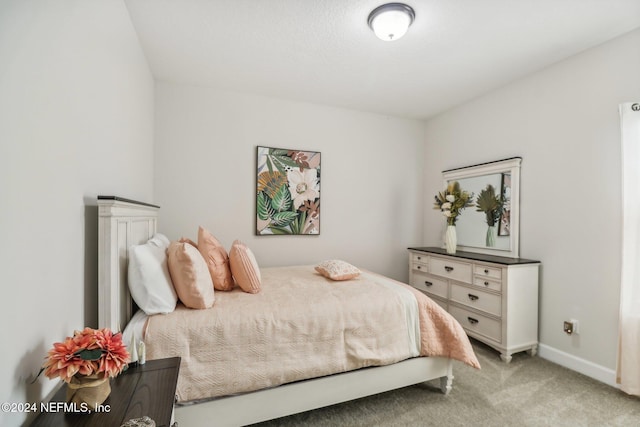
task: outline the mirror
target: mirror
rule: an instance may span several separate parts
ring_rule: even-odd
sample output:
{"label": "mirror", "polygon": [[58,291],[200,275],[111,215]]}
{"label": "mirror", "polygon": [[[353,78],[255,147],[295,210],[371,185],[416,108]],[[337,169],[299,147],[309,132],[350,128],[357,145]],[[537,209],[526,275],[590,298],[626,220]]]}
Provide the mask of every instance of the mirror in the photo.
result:
{"label": "mirror", "polygon": [[451,181],[457,181],[462,189],[473,194],[473,200],[474,206],[465,208],[457,219],[456,226],[457,241],[459,250],[518,258],[519,254],[519,186],[521,158],[518,157],[443,171],[444,189]]}

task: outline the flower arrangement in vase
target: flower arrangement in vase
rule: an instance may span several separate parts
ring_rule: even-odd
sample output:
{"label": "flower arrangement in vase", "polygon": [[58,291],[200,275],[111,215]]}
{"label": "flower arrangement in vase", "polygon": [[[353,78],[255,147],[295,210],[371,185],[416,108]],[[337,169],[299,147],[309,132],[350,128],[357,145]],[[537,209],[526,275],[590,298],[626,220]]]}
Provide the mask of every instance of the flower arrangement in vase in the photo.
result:
{"label": "flower arrangement in vase", "polygon": [[496,194],[495,189],[490,183],[487,187],[480,192],[476,201],[477,210],[476,211],[485,213],[486,221],[488,226],[485,244],[488,247],[492,247],[495,245],[496,225],[504,209],[505,199],[504,195],[501,196]]}
{"label": "flower arrangement in vase", "polygon": [[435,197],[434,209],[439,209],[447,219],[447,228],[445,234],[445,246],[448,254],[455,254],[457,243],[455,224],[459,216],[465,208],[474,206],[473,201],[474,194],[461,189],[459,182],[451,181],[443,192],[439,192]]}
{"label": "flower arrangement in vase", "polygon": [[88,327],[81,331],[75,331],[73,337],[67,337],[64,342],[54,343],[39,374],[43,372],[50,380],[58,377],[67,383],[67,401],[79,404],[85,403],[92,411],[97,406],[103,403],[110,394],[109,378],[117,376],[127,367],[130,357],[126,347],[122,341],[122,334],[118,333],[114,334],[110,329],[106,328],[96,330]]}

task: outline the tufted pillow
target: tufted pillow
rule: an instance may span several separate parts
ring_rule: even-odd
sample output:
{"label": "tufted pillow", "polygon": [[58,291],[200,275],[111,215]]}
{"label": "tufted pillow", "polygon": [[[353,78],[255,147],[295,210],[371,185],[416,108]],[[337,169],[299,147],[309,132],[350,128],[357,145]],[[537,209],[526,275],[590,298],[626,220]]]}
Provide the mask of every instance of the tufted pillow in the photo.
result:
{"label": "tufted pillow", "polygon": [[212,279],[214,288],[223,291],[231,291],[234,287],[234,283],[229,263],[229,257],[226,250],[214,236],[207,230],[199,226],[198,235],[198,242],[197,246],[206,263]]}
{"label": "tufted pillow", "polygon": [[261,285],[261,276],[258,264],[251,250],[239,240],[235,240],[229,252],[230,266],[233,277],[242,290],[249,293],[259,293]]}
{"label": "tufted pillow", "polygon": [[167,236],[157,233],[143,245],[134,245],[129,248],[128,283],[131,295],[138,306],[148,315],[169,313],[174,311],[177,301],[177,296],[169,274],[166,251],[170,243]]}
{"label": "tufted pillow", "polygon": [[197,248],[186,242],[171,242],[168,251],[168,261],[169,271],[176,291],[179,298],[186,307],[200,309],[212,307],[215,299],[213,284],[206,263]]}
{"label": "tufted pillow", "polygon": [[360,270],[354,266],[342,260],[326,260],[315,266],[315,270],[323,276],[336,281],[348,280],[356,277],[360,274]]}

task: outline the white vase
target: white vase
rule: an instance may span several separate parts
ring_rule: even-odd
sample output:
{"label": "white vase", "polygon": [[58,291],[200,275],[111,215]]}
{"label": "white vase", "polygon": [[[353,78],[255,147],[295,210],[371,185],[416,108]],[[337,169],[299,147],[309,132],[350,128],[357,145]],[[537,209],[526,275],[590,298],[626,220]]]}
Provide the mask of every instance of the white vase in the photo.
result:
{"label": "white vase", "polygon": [[488,226],[487,230],[486,239],[486,246],[489,247],[494,247],[495,245],[496,231],[496,226]]}
{"label": "white vase", "polygon": [[457,241],[456,228],[454,225],[447,225],[445,233],[445,247],[448,254],[455,254],[456,252]]}

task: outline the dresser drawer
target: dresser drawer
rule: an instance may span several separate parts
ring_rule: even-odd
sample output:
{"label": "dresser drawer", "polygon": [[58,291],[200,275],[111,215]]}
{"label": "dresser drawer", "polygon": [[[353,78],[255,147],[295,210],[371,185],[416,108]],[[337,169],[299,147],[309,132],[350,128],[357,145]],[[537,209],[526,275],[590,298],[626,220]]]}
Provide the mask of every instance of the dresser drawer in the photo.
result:
{"label": "dresser drawer", "polygon": [[439,296],[443,298],[448,298],[448,285],[446,280],[433,276],[425,274],[415,272],[412,276],[411,282],[411,286],[431,294]]}
{"label": "dresser drawer", "polygon": [[428,262],[428,256],[424,254],[412,253],[411,256],[411,262],[415,264],[415,263],[424,264],[426,265]]}
{"label": "dresser drawer", "polygon": [[428,268],[426,264],[422,264],[412,263],[411,266],[412,270],[417,273],[424,273],[428,272]]}
{"label": "dresser drawer", "polygon": [[451,285],[451,300],[470,307],[483,311],[496,316],[501,316],[501,296],[485,292],[454,284]]}
{"label": "dresser drawer", "polygon": [[472,283],[472,269],[471,264],[454,260],[431,257],[430,262],[430,273],[450,279],[467,283]]}
{"label": "dresser drawer", "polygon": [[450,314],[467,330],[489,338],[499,343],[501,342],[501,322],[497,320],[484,316],[463,308],[451,305],[449,309]]}
{"label": "dresser drawer", "polygon": [[502,276],[502,269],[498,267],[494,267],[480,264],[474,264],[474,275],[479,277],[486,278],[490,278],[494,279],[501,280]]}
{"label": "dresser drawer", "polygon": [[502,289],[502,282],[500,281],[474,276],[473,284],[480,287],[484,289],[489,289],[500,292]]}

